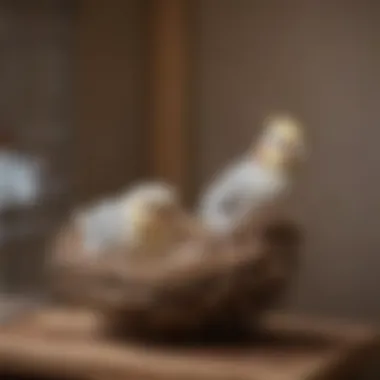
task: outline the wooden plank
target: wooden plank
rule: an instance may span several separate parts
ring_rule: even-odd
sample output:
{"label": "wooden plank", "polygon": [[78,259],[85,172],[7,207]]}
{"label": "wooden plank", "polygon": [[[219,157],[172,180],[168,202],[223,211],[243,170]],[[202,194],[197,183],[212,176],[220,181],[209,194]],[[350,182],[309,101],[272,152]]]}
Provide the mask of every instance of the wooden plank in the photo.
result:
{"label": "wooden plank", "polygon": [[373,328],[281,314],[273,314],[268,317],[265,323],[268,339],[252,345],[241,347],[195,348],[151,347],[130,343],[123,344],[109,341],[103,335],[104,320],[95,314],[80,310],[48,309],[37,313],[0,332],[0,368],[27,373],[50,375],[63,374],[73,377],[120,378],[169,379],[246,380],[302,380],[306,379],[324,380],[352,368],[351,364],[362,364],[365,355],[375,352],[379,353],[379,340],[377,331]]}
{"label": "wooden plank", "polygon": [[167,180],[179,186],[182,192],[187,192],[190,160],[189,151],[189,127],[187,115],[188,110],[189,76],[188,64],[189,58],[188,2],[184,0],[149,0],[149,16],[151,27],[149,31],[150,41],[148,57],[149,66],[148,79],[148,127],[147,131],[149,166],[148,170],[151,175]]}

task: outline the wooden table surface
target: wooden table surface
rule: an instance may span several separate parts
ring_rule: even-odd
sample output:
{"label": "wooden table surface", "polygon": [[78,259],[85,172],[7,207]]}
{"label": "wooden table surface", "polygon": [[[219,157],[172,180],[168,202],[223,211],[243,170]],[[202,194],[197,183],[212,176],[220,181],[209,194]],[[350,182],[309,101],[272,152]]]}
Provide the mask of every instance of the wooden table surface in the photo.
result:
{"label": "wooden table surface", "polygon": [[101,317],[87,311],[46,308],[23,316],[0,329],[0,370],[48,376],[62,376],[75,379],[110,379],[215,380],[295,380],[344,379],[371,354],[380,355],[379,337],[376,330],[368,327],[287,315],[278,313],[268,316],[265,323],[266,338],[259,343],[236,347],[160,347],[129,343],[112,342],[104,336],[103,322]]}

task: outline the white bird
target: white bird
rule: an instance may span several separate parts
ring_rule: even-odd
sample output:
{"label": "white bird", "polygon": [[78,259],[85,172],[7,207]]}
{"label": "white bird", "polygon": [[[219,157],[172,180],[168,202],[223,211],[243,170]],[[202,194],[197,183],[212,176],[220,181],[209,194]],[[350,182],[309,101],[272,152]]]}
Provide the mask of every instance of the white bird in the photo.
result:
{"label": "white bird", "polygon": [[152,230],[157,218],[156,213],[173,208],[179,203],[175,189],[165,183],[157,182],[148,182],[134,186],[115,197],[103,200],[93,206],[74,214],[74,221],[83,238],[83,243],[86,251],[92,254],[96,254],[110,248],[125,246],[135,247],[141,243],[148,233],[152,234]]}
{"label": "white bird", "polygon": [[43,167],[42,162],[35,158],[9,149],[0,150],[0,211],[8,208],[20,206],[27,206],[35,204],[38,200],[42,192],[43,180]]}
{"label": "white bird", "polygon": [[216,178],[206,190],[201,200],[199,214],[205,227],[218,233],[224,233],[230,231],[240,222],[249,215],[274,205],[286,196],[291,191],[295,177],[295,169],[302,161],[305,155],[305,142],[301,126],[292,118],[285,116],[280,116],[269,119],[263,134],[257,143],[248,153],[231,164]]}

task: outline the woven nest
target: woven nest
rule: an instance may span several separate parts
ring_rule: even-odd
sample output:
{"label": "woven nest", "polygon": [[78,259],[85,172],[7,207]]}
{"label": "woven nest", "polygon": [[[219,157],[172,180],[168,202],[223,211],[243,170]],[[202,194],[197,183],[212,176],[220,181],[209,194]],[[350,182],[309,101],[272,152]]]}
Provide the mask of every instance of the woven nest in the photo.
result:
{"label": "woven nest", "polygon": [[84,252],[79,233],[69,226],[59,236],[55,244],[53,255],[53,284],[56,296],[62,301],[90,306],[105,313],[110,330],[119,336],[176,337],[204,335],[212,326],[214,330],[236,331],[244,329],[265,310],[271,307],[282,294],[296,271],[300,233],[295,224],[287,221],[266,223],[250,231],[237,231],[229,237],[214,237],[204,236],[191,239],[176,247],[168,257],[149,265],[127,261],[128,256],[123,249],[106,252],[95,259]]}

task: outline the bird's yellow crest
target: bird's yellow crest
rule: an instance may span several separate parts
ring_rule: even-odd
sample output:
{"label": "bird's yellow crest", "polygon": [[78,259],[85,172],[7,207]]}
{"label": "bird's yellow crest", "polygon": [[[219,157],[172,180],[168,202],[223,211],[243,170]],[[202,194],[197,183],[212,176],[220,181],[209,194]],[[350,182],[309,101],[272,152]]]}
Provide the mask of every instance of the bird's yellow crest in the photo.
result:
{"label": "bird's yellow crest", "polygon": [[256,154],[258,154],[263,163],[272,167],[277,168],[286,167],[290,168],[302,161],[305,154],[305,144],[304,131],[301,124],[295,119],[290,116],[283,115],[269,117],[265,122],[265,129],[263,135],[255,149]]}
{"label": "bird's yellow crest", "polygon": [[295,119],[289,116],[275,116],[267,119],[266,124],[267,132],[265,133],[270,134],[277,135],[287,141],[292,142],[297,142],[303,139],[303,129],[300,123]]}

